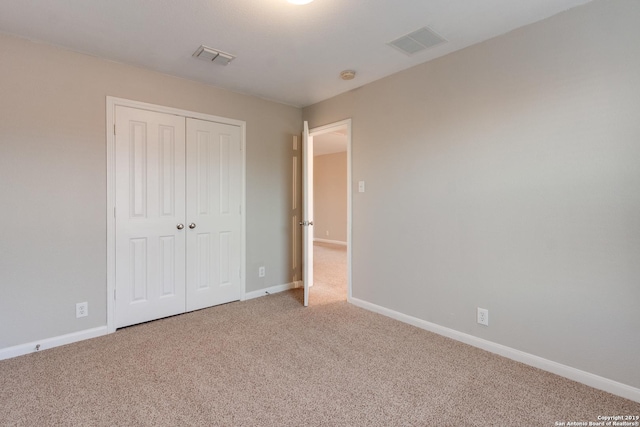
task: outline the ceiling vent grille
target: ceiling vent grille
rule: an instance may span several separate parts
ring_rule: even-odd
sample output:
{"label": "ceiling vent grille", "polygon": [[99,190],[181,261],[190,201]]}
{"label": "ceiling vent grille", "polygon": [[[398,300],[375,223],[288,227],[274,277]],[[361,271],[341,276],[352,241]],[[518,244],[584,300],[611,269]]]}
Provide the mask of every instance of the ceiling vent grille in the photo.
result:
{"label": "ceiling vent grille", "polygon": [[410,56],[424,50],[446,42],[447,40],[437,34],[432,30],[427,27],[422,28],[388,43],[391,46]]}
{"label": "ceiling vent grille", "polygon": [[204,61],[211,62],[223,65],[226,65],[233,60],[236,56],[202,45],[194,52],[193,57],[200,59]]}

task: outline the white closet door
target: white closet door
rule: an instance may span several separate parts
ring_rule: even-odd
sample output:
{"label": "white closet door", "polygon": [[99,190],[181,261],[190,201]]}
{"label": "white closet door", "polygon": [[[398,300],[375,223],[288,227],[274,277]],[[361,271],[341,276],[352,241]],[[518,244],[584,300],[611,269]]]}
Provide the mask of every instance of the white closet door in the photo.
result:
{"label": "white closet door", "polygon": [[121,327],[185,312],[185,246],[187,227],[181,228],[185,221],[185,118],[177,116],[118,106],[116,110],[116,142],[115,146],[116,176],[116,203],[115,208],[116,222],[116,327]]}
{"label": "white closet door", "polygon": [[237,126],[187,118],[187,173],[186,178],[187,192],[187,217],[188,221],[186,274],[187,284],[187,311],[198,309],[241,299],[242,291],[240,266],[241,260],[241,221],[242,153],[240,128]]}

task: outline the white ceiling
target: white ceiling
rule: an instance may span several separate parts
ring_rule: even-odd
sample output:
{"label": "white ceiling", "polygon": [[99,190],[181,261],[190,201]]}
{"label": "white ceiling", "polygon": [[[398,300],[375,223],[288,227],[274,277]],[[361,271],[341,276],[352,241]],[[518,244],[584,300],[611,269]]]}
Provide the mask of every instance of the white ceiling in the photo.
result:
{"label": "white ceiling", "polygon": [[[284,0],[2,0],[0,4],[0,31],[125,63],[131,64],[296,106],[307,106],[399,71],[493,37],[590,1],[581,0],[318,0],[303,6],[291,5]],[[426,25],[449,41],[410,57],[390,47],[386,43]],[[192,54],[202,44],[238,56],[227,67],[193,59]],[[358,74],[353,81],[341,81],[339,72],[346,69],[354,69]]]}

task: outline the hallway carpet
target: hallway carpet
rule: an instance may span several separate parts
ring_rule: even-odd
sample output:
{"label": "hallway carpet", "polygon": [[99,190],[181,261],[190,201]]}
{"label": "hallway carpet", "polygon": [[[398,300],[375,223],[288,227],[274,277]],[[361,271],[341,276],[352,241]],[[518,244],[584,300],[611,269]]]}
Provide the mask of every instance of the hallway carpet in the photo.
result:
{"label": "hallway carpet", "polygon": [[319,243],[314,243],[314,285],[311,289],[310,296],[310,305],[324,304],[343,301],[347,301],[347,247],[333,244]]}

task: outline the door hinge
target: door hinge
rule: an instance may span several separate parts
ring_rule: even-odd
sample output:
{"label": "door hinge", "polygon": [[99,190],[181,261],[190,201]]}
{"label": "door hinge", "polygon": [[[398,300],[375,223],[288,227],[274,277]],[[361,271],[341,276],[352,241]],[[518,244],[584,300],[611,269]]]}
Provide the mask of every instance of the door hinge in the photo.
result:
{"label": "door hinge", "polygon": [[113,211],[113,215],[115,219],[116,217],[116,209],[114,206]]}
{"label": "door hinge", "polygon": [[116,135],[116,125],[114,122],[113,129],[113,134]]}
{"label": "door hinge", "polygon": [[114,294],[113,297],[115,301],[116,299],[116,289],[114,289]]}

